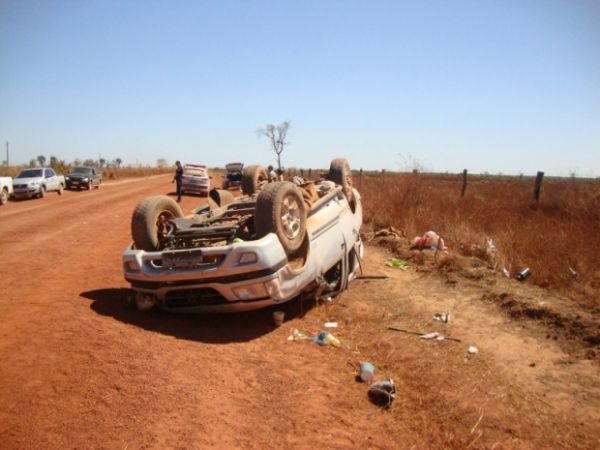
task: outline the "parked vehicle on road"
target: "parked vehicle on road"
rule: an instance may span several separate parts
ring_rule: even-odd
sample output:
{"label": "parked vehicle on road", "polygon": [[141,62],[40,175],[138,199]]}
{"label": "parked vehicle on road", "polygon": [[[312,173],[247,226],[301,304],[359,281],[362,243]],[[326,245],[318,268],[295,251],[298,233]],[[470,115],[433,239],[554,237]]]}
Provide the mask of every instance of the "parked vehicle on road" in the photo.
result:
{"label": "parked vehicle on road", "polygon": [[12,177],[0,177],[0,205],[5,205],[8,200],[13,193],[12,181]]}
{"label": "parked vehicle on road", "polygon": [[203,196],[207,196],[210,189],[210,178],[206,166],[197,164],[184,164],[181,188],[182,194],[187,193],[192,193],[199,194]]}
{"label": "parked vehicle on road", "polygon": [[92,190],[93,187],[99,188],[102,181],[102,173],[97,171],[95,167],[75,167],[65,178],[67,189],[83,189]]}
{"label": "parked vehicle on road", "polygon": [[18,199],[23,198],[44,197],[47,192],[55,191],[62,196],[65,186],[65,180],[64,176],[56,174],[52,168],[30,168],[22,170],[13,181],[13,185],[14,197]]}
{"label": "parked vehicle on road", "polygon": [[243,163],[237,162],[226,164],[225,168],[225,172],[223,176],[222,187],[224,189],[238,188],[241,187],[242,179],[242,175]]}
{"label": "parked vehicle on road", "polygon": [[7,204],[8,200],[13,193],[13,183],[11,177],[0,177],[0,205]]}
{"label": "parked vehicle on road", "polygon": [[134,210],[131,223],[133,242],[122,255],[124,277],[131,285],[134,300],[140,311],[157,306],[172,312],[229,312],[255,309],[288,301],[301,294],[315,298],[330,298],[345,289],[358,271],[363,252],[360,230],[362,223],[361,195],[352,186],[352,179],[347,160],[340,158],[331,162],[328,179],[310,183],[296,176],[294,182],[280,181],[255,185],[251,193],[235,199],[229,191],[215,189],[210,192],[212,206],[198,208],[193,216],[185,218],[178,204],[167,196],[157,196],[144,199]]}

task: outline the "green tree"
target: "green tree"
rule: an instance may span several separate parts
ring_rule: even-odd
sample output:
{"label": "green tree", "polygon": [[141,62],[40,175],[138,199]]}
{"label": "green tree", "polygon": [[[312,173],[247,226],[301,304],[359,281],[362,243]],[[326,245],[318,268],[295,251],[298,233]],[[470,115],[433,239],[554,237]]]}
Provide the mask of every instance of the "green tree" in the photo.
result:
{"label": "green tree", "polygon": [[117,168],[121,168],[120,167],[122,163],[122,159],[120,158],[116,158],[115,161],[115,165],[116,163]]}
{"label": "green tree", "polygon": [[44,166],[46,161],[46,157],[43,155],[38,155],[37,158],[37,160],[42,167]]}

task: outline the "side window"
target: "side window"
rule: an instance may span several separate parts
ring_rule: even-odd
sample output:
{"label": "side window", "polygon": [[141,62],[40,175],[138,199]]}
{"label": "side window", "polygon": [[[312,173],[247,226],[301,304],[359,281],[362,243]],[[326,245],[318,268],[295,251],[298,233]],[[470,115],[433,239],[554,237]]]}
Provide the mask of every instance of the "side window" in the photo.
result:
{"label": "side window", "polygon": [[55,174],[53,170],[51,169],[47,169],[46,171],[45,178],[49,178],[55,176]]}

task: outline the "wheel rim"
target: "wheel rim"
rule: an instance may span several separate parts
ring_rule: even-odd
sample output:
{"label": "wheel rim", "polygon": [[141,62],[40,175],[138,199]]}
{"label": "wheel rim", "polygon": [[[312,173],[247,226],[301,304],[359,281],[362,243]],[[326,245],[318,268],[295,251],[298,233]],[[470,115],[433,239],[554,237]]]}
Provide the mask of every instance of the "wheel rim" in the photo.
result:
{"label": "wheel rim", "polygon": [[158,216],[156,222],[156,226],[157,236],[159,243],[163,243],[168,234],[170,230],[169,220],[173,219],[174,215],[168,211],[162,211]]}
{"label": "wheel rim", "polygon": [[300,229],[301,219],[300,208],[297,200],[294,196],[288,195],[283,198],[281,209],[281,222],[285,236],[289,239],[295,239],[300,233]]}

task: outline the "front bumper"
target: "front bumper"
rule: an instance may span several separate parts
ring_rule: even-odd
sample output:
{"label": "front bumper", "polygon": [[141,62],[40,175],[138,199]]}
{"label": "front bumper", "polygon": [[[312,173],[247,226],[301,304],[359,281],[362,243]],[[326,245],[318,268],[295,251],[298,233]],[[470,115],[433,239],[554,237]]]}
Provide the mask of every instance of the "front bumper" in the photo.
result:
{"label": "front bumper", "polygon": [[33,187],[19,188],[13,188],[13,194],[14,198],[18,199],[23,198],[30,198],[34,197],[40,193],[40,188],[37,186]]}
{"label": "front bumper", "polygon": [[[162,266],[163,252],[147,252],[127,247],[122,258],[125,279],[131,284],[132,290],[143,295],[151,296],[160,308],[173,312],[212,312],[217,313],[247,311],[281,303],[294,298],[313,283],[317,276],[317,266],[308,258],[302,269],[292,269],[289,265],[284,251],[277,237],[272,233],[259,240],[239,243],[218,247],[202,248],[202,261],[195,268],[170,268]],[[187,249],[168,253],[185,253]]]}
{"label": "front bumper", "polygon": [[89,186],[93,184],[93,180],[86,180],[86,181],[79,179],[71,179],[66,181],[66,187],[67,189],[84,187],[85,188],[89,188]]}

